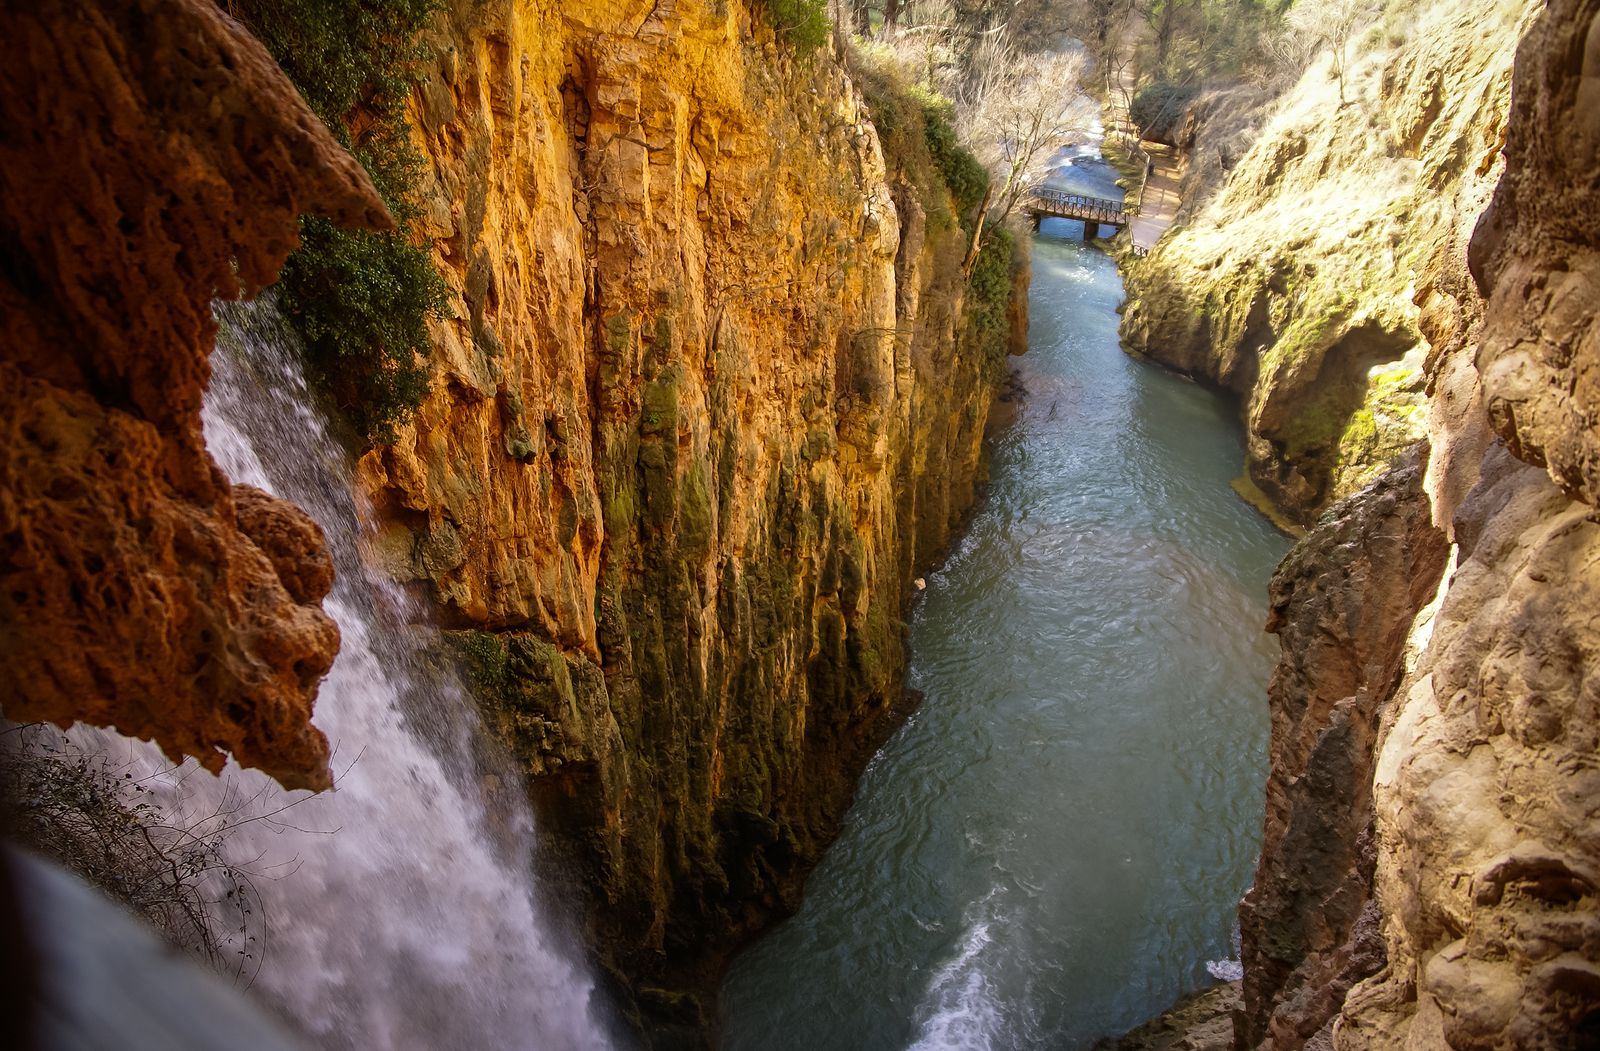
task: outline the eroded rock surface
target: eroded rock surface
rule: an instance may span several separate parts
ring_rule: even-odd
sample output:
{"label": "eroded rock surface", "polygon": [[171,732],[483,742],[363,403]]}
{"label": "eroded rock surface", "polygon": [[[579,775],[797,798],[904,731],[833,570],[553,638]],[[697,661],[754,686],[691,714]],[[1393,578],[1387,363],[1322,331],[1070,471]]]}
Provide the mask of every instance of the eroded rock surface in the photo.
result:
{"label": "eroded rock surface", "polygon": [[1268,688],[1272,725],[1263,845],[1254,883],[1239,909],[1244,977],[1238,1038],[1242,1047],[1297,1048],[1334,1019],[1349,988],[1385,962],[1370,890],[1375,856],[1371,786],[1379,723],[1403,674],[1407,643],[1415,617],[1434,595],[1449,554],[1444,534],[1434,526],[1422,484],[1425,450],[1419,447],[1370,487],[1335,506],[1314,531],[1287,556],[1271,583],[1269,630],[1278,634],[1283,655]]}
{"label": "eroded rock surface", "polygon": [[199,414],[214,332],[210,300],[252,293],[272,280],[295,243],[298,213],[317,210],[345,223],[383,225],[389,220],[358,164],[338,147],[260,46],[202,0],[132,0],[116,4],[8,5],[0,15],[8,55],[0,70],[0,238],[6,243],[0,281],[0,646],[7,658],[6,717],[16,720],[85,721],[156,740],[171,756],[191,755],[215,770],[229,753],[297,788],[327,786],[327,742],[309,722],[314,690],[337,650],[338,630],[317,606],[331,579],[316,527],[295,509],[259,492],[232,489],[203,448]]}
{"label": "eroded rock surface", "polygon": [[706,1037],[706,992],[730,946],[796,903],[799,877],[835,832],[859,769],[902,703],[903,608],[914,567],[928,564],[972,500],[988,403],[1004,371],[1005,333],[1022,322],[1001,308],[980,340],[960,268],[965,238],[937,172],[885,152],[862,97],[826,50],[799,61],[743,3],[630,0],[539,7],[501,2],[453,5],[429,38],[435,59],[416,95],[416,118],[429,164],[425,225],[456,297],[455,319],[436,325],[434,389],[412,427],[360,466],[386,527],[383,543],[395,571],[432,591],[474,662],[488,712],[524,760],[547,818],[583,874],[599,945],[659,1028]]}
{"label": "eroded rock surface", "polygon": [[1485,464],[1483,479],[1456,515],[1459,565],[1432,628],[1431,640],[1383,739],[1375,779],[1379,856],[1377,880],[1389,963],[1385,971],[1349,995],[1340,1031],[1340,1048],[1420,1046],[1576,1048],[1594,1046],[1600,998],[1599,827],[1593,813],[1600,795],[1600,694],[1593,679],[1600,642],[1593,620],[1600,584],[1591,567],[1600,557],[1600,532],[1589,505],[1569,501],[1543,472],[1496,449]]}
{"label": "eroded rock surface", "polygon": [[1487,300],[1481,334],[1440,362],[1473,386],[1505,448],[1492,447],[1478,463],[1462,457],[1433,462],[1441,493],[1470,489],[1453,513],[1457,565],[1425,650],[1382,739],[1374,789],[1379,845],[1376,879],[1389,963],[1384,971],[1350,993],[1337,1034],[1338,1047],[1583,1048],[1600,1045],[1600,711],[1600,630],[1595,619],[1600,600],[1600,526],[1596,526],[1593,452],[1600,437],[1595,421],[1595,262],[1600,239],[1594,178],[1596,51],[1600,6],[1590,0],[1552,2],[1519,50],[1505,177],[1472,244],[1472,260]]}
{"label": "eroded rock surface", "polygon": [[[1245,404],[1249,481],[1301,525],[1310,525],[1330,503],[1363,487],[1425,432],[1427,359],[1434,348],[1427,315],[1445,310],[1457,261],[1499,175],[1498,152],[1505,133],[1513,49],[1535,10],[1523,0],[1433,0],[1415,11],[1400,43],[1373,47],[1370,34],[1354,45],[1343,106],[1323,60],[1279,103],[1250,148],[1214,189],[1191,179],[1180,220],[1148,257],[1130,267],[1123,337],[1132,350],[1235,391]],[[1212,152],[1237,150],[1239,133],[1230,125],[1220,146],[1197,142],[1199,174],[1213,172]]]}
{"label": "eroded rock surface", "polygon": [[[1414,461],[1335,509],[1288,558],[1274,583],[1274,621],[1285,651],[1272,685],[1273,737],[1265,843],[1256,882],[1241,910],[1245,975],[1236,1046],[1386,1051],[1592,1048],[1600,1042],[1600,694],[1593,670],[1600,666],[1600,528],[1596,514],[1597,288],[1600,200],[1593,174],[1599,149],[1600,2],[1556,0],[1541,12],[1518,49],[1504,144],[1504,174],[1465,254],[1455,233],[1410,260],[1417,330],[1426,341],[1428,462],[1420,493]],[[1417,127],[1472,109],[1482,79],[1438,79]],[[1494,169],[1479,159],[1465,181],[1438,184],[1448,195]],[[1461,195],[1449,229],[1464,230],[1475,214]],[[1453,543],[1442,587],[1430,603],[1447,535]],[[1182,344],[1202,372],[1208,365],[1204,340]],[[1438,231],[1438,215],[1423,208],[1416,220]]]}

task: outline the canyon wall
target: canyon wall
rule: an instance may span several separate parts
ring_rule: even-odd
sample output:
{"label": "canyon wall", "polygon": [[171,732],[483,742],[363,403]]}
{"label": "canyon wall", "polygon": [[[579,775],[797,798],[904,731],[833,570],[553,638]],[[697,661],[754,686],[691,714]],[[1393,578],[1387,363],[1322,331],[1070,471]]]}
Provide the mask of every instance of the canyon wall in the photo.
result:
{"label": "canyon wall", "polygon": [[[1553,0],[1517,51],[1516,82],[1505,150],[1506,171],[1471,241],[1470,268],[1484,302],[1481,324],[1442,344],[1434,372],[1454,375],[1458,404],[1482,406],[1475,414],[1440,405],[1433,426],[1453,438],[1431,462],[1436,516],[1454,528],[1455,567],[1415,669],[1401,685],[1378,742],[1374,792],[1378,849],[1375,895],[1385,917],[1386,968],[1350,992],[1334,1034],[1339,1047],[1584,1048],[1600,1045],[1600,758],[1600,654],[1596,447],[1600,443],[1595,378],[1600,368],[1600,199],[1594,175],[1600,156],[1600,2]],[[1485,418],[1496,443],[1480,439]]]}
{"label": "canyon wall", "polygon": [[[1342,103],[1324,57],[1281,100],[1224,179],[1203,148],[1180,220],[1147,257],[1130,265],[1123,337],[1130,350],[1222,386],[1239,395],[1247,422],[1247,485],[1301,526],[1310,524],[1330,503],[1363,487],[1425,432],[1427,317],[1448,307],[1450,271],[1499,176],[1513,50],[1534,9],[1526,0],[1433,0],[1385,20],[1353,42]],[[1236,107],[1229,102],[1212,118],[1225,153],[1239,149],[1238,128],[1221,128]]]}
{"label": "canyon wall", "polygon": [[1330,1021],[1352,984],[1375,973],[1384,962],[1377,912],[1371,901],[1374,864],[1372,782],[1378,729],[1406,667],[1407,645],[1415,616],[1434,596],[1449,555],[1445,535],[1433,525],[1422,483],[1426,449],[1419,446],[1369,488],[1336,505],[1314,531],[1288,555],[1271,582],[1268,630],[1278,635],[1283,653],[1269,686],[1271,768],[1267,784],[1263,844],[1254,881],[1240,908],[1241,956],[1245,971],[1237,1037],[1240,1047],[1296,1048]]}
{"label": "canyon wall", "polygon": [[[1427,439],[1368,488],[1336,505],[1286,560],[1272,584],[1272,623],[1284,650],[1271,687],[1273,732],[1264,853],[1240,914],[1245,974],[1233,1035],[1238,1048],[1418,1049],[1587,1048],[1600,1044],[1600,698],[1592,670],[1600,664],[1595,618],[1600,533],[1596,513],[1596,372],[1600,367],[1600,202],[1593,174],[1599,153],[1600,2],[1555,0],[1538,16],[1518,48],[1503,154],[1504,172],[1464,251],[1435,256],[1412,290],[1418,331],[1426,341]],[[1191,1019],[1182,1032],[1206,1036]]]}
{"label": "canyon wall", "polygon": [[0,645],[7,661],[6,718],[113,726],[217,770],[229,754],[293,787],[328,787],[328,744],[309,721],[315,690],[338,648],[338,629],[319,607],[333,576],[318,527],[298,509],[255,489],[231,486],[204,450],[199,412],[215,330],[210,301],[252,293],[271,282],[296,242],[297,216],[311,210],[351,225],[385,227],[391,221],[359,165],[337,145],[262,47],[205,1],[132,0],[124,4],[11,5],[0,12],[0,32],[11,49],[0,75],[0,222],[0,313],[5,329],[0,365]]}
{"label": "canyon wall", "polygon": [[452,4],[425,39],[431,54],[413,109],[425,166],[422,224],[453,293],[455,317],[435,324],[432,390],[412,425],[361,461],[360,475],[382,522],[378,546],[394,574],[432,593],[467,660],[489,719],[521,757],[548,826],[586,893],[593,940],[663,1042],[705,1039],[712,985],[733,946],[797,902],[798,880],[834,833],[861,767],[903,706],[903,613],[913,572],[934,558],[974,498],[984,424],[1016,317],[970,293],[960,267],[966,237],[917,127],[878,130],[861,95],[829,50],[798,57],[744,3],[628,0],[558,5],[497,1]]}

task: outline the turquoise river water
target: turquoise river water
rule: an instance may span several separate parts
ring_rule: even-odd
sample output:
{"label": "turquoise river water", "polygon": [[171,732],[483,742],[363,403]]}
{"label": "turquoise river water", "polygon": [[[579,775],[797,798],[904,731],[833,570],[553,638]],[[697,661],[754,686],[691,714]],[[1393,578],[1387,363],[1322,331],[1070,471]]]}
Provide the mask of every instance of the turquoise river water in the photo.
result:
{"label": "turquoise river water", "polygon": [[868,767],[840,838],[808,881],[803,909],[737,959],[722,991],[724,1051],[900,1051],[904,1049],[1077,1049],[1137,1024],[1234,966],[1233,917],[1259,848],[1268,718],[1264,690],[1277,646],[1264,632],[1267,580],[1289,543],[1229,490],[1243,455],[1236,410],[1206,390],[1123,355],[1116,339],[1121,280],[1109,257],[1078,242],[1079,224],[1048,219],[1035,242],[1030,352],[1016,360],[1028,392],[1021,414],[993,440],[990,493],[949,561],[932,575],[911,619],[911,683],[926,699]]}

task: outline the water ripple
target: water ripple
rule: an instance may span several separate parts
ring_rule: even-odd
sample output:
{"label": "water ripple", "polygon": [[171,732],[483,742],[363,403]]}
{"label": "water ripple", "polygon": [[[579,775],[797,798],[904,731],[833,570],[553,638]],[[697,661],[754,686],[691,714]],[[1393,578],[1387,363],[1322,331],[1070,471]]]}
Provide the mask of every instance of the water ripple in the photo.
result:
{"label": "water ripple", "polygon": [[927,699],[868,769],[842,835],[811,879],[802,911],[738,960],[724,989],[724,1046],[729,1049],[1073,1049],[1153,1015],[1236,958],[1232,916],[1257,852],[1267,729],[1264,686],[1275,648],[1263,633],[1266,580],[1287,544],[1233,495],[1228,484],[1244,453],[1232,408],[1207,392],[1123,356],[1115,334],[1120,282],[1105,256],[1049,237],[1036,240],[1031,350],[1020,362],[1030,396],[1015,426],[993,443],[990,498],[912,615],[912,683]]}

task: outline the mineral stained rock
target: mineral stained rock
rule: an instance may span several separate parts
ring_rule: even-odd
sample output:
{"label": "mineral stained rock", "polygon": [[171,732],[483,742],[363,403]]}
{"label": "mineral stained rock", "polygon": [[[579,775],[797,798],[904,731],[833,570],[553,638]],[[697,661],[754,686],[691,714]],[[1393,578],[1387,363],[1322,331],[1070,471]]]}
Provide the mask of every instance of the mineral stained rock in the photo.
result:
{"label": "mineral stained rock", "polygon": [[801,59],[775,37],[760,3],[613,1],[541,6],[498,1],[451,5],[427,38],[433,57],[414,98],[426,158],[424,223],[455,296],[454,318],[435,325],[433,389],[412,426],[361,462],[394,572],[429,589],[475,662],[487,712],[524,761],[547,822],[583,877],[597,944],[662,1034],[680,1025],[686,1040],[705,1040],[713,982],[729,949],[797,902],[800,876],[835,832],[860,768],[902,704],[904,606],[916,568],[934,559],[974,496],[987,408],[1004,371],[1006,333],[1024,324],[1001,303],[985,341],[974,338],[960,218],[915,126],[912,157],[889,150],[865,98],[827,48]]}
{"label": "mineral stained rock", "polygon": [[85,721],[156,740],[170,756],[192,755],[213,770],[230,754],[296,788],[328,785],[327,741],[309,722],[316,687],[338,648],[338,630],[317,606],[332,580],[318,529],[300,511],[261,492],[232,488],[204,450],[199,415],[215,328],[210,300],[250,293],[271,282],[297,238],[297,215],[315,210],[346,224],[385,226],[389,219],[358,164],[339,147],[260,46],[205,0],[133,0],[111,4],[5,5],[0,17],[8,57],[0,66],[0,325],[0,647],[8,660],[4,715],[15,720]]}

